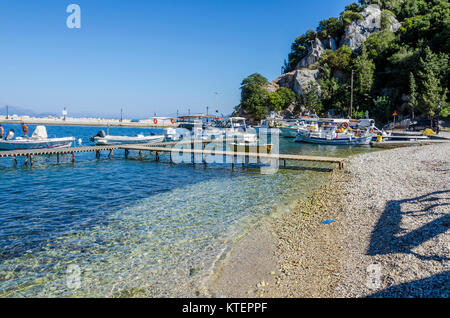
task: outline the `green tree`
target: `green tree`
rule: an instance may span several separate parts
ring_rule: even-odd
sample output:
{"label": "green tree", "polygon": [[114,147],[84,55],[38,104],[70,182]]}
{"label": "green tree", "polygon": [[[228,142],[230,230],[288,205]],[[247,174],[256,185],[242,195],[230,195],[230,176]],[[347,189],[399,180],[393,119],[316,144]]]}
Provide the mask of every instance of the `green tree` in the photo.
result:
{"label": "green tree", "polygon": [[434,116],[437,112],[439,103],[445,104],[447,92],[446,86],[443,85],[447,83],[448,71],[448,56],[445,54],[439,54],[433,53],[429,47],[426,46],[424,58],[420,58],[418,75],[419,81],[419,104],[422,112],[430,117]]}
{"label": "green tree", "polygon": [[321,97],[323,108],[325,112],[333,108],[337,113],[345,113],[350,102],[350,96],[348,88],[348,82],[340,83],[338,79],[332,76],[331,68],[325,63],[321,68],[321,77],[318,82],[321,88]]}
{"label": "green tree", "polygon": [[361,12],[363,8],[359,5],[356,3],[352,3],[352,4],[345,6],[345,10],[344,12],[346,11]]}
{"label": "green tree", "polygon": [[322,40],[328,38],[328,36],[335,38],[336,38],[340,37],[343,33],[344,31],[343,26],[341,22],[338,18],[333,17],[328,19],[320,21],[319,25],[317,28],[317,33],[318,37]]}
{"label": "green tree", "polygon": [[408,104],[411,110],[411,116],[414,120],[415,114],[415,110],[418,109],[418,104],[417,87],[416,82],[414,76],[412,72],[410,72],[409,89],[410,89],[409,93],[409,97]]}
{"label": "green tree", "polygon": [[372,112],[375,118],[377,118],[383,121],[384,122],[388,122],[391,117],[391,110],[392,104],[391,99],[387,96],[379,96],[373,100],[374,107]]}
{"label": "green tree", "polygon": [[266,78],[259,74],[255,73],[245,78],[241,83],[241,102],[239,108],[256,117],[256,119],[260,119],[264,117],[268,112],[266,103],[267,91],[263,88],[268,82]]}
{"label": "green tree", "polygon": [[283,101],[283,104],[282,108],[283,110],[288,108],[291,105],[296,102],[297,98],[297,97],[293,90],[290,89],[285,87],[280,87],[277,91],[277,92],[281,97]]}
{"label": "green tree", "polygon": [[282,97],[278,92],[270,92],[267,97],[267,99],[268,105],[271,110],[278,111],[282,110],[284,105],[284,101]]}
{"label": "green tree", "polygon": [[375,65],[372,60],[368,56],[368,54],[364,44],[362,48],[362,53],[356,58],[354,62],[355,74],[355,101],[361,105],[367,105],[370,97],[371,91],[373,86],[374,78]]}
{"label": "green tree", "polygon": [[358,12],[348,11],[346,11],[341,14],[340,19],[341,22],[344,27],[349,25],[354,21],[363,20],[363,16]]}
{"label": "green tree", "polygon": [[318,63],[322,65],[326,64],[330,67],[332,71],[340,70],[348,73],[351,69],[351,64],[352,52],[351,48],[346,45],[344,45],[335,51],[330,50],[326,50],[322,55]]}
{"label": "green tree", "polygon": [[319,88],[316,82],[312,81],[308,83],[304,93],[304,98],[303,96],[305,106],[309,111],[314,113],[317,114],[321,114],[323,109],[322,106],[322,101],[321,103]]}
{"label": "green tree", "polygon": [[308,30],[306,33],[296,38],[294,42],[291,46],[291,51],[288,56],[287,68],[285,66],[283,71],[288,72],[295,69],[300,60],[304,58],[307,54],[310,46],[310,42],[316,38],[316,33],[312,30]]}

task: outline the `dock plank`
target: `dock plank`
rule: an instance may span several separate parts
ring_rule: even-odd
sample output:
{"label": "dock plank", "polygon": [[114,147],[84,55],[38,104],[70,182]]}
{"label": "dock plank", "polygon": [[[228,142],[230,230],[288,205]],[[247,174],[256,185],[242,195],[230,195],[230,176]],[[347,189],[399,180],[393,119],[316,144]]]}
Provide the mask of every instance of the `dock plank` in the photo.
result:
{"label": "dock plank", "polygon": [[122,146],[121,149],[134,150],[147,151],[162,152],[181,153],[209,155],[226,156],[249,157],[254,157],[266,159],[284,160],[305,161],[325,162],[332,163],[338,163],[340,166],[343,165],[344,159],[335,157],[309,156],[302,155],[282,154],[269,154],[265,153],[243,152],[238,152],[218,150],[196,149],[172,148],[159,147],[149,146],[144,147],[140,146],[126,145],[128,146]]}

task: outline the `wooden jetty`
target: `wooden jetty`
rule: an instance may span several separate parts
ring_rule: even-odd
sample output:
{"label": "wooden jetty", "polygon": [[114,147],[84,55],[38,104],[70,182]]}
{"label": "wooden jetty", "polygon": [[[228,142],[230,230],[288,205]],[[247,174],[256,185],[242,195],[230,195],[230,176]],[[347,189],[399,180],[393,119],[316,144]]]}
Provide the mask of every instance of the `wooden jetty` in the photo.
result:
{"label": "wooden jetty", "polygon": [[99,157],[101,151],[109,151],[111,158],[115,149],[119,149],[119,145],[109,146],[94,146],[80,147],[58,148],[30,149],[24,150],[0,151],[0,158],[12,157],[15,165],[17,157],[27,157],[25,164],[29,162],[32,167],[33,163],[33,156],[40,155],[57,155],[57,160],[59,163],[59,156],[63,154],[72,154],[72,162],[75,162],[75,153],[90,152],[96,152],[97,157]]}
{"label": "wooden jetty", "polygon": [[[169,153],[172,161],[172,154],[187,153],[192,155],[192,163],[195,163],[195,156],[200,155],[204,159],[208,156],[216,156],[233,157],[232,165],[234,165],[234,158],[243,158],[245,163],[246,158],[256,158],[256,160],[272,160],[283,161],[285,167],[287,161],[309,161],[318,162],[337,163],[339,168],[343,170],[344,158],[313,156],[296,155],[288,154],[274,154],[247,152],[236,152],[230,151],[205,149],[205,145],[209,143],[220,143],[225,140],[212,140],[198,141],[187,140],[189,141],[156,143],[144,144],[113,145],[61,148],[32,149],[24,150],[0,151],[0,158],[12,157],[16,165],[16,157],[27,157],[25,164],[33,165],[33,156],[42,155],[56,155],[59,164],[59,156],[63,154],[72,154],[72,162],[75,162],[75,153],[96,152],[96,156],[100,157],[100,151],[109,151],[110,158],[112,158],[115,150],[125,150],[125,157],[128,157],[129,151],[133,150],[142,153],[142,151],[155,152],[156,156],[156,160],[159,160],[159,153]],[[170,146],[191,145],[187,148],[169,147]],[[197,149],[196,144],[201,144],[200,149]]]}
{"label": "wooden jetty", "polygon": [[[244,159],[251,158],[273,160],[283,161],[285,167],[286,165],[286,161],[290,160],[295,161],[309,161],[318,162],[337,163],[339,168],[339,169],[343,169],[344,163],[344,158],[298,155],[286,154],[273,154],[249,152],[239,152],[218,150],[179,148],[156,147],[152,145],[153,146],[147,145],[148,146],[126,145],[122,146],[121,149],[130,150],[146,151],[155,152],[157,160],[159,160],[159,152],[166,153],[170,153],[170,158],[172,161],[172,156],[181,153],[192,154],[192,163],[195,163],[195,155],[203,156],[204,163],[206,163],[205,156],[222,156],[235,158],[240,157]],[[234,159],[231,163],[234,164]]]}

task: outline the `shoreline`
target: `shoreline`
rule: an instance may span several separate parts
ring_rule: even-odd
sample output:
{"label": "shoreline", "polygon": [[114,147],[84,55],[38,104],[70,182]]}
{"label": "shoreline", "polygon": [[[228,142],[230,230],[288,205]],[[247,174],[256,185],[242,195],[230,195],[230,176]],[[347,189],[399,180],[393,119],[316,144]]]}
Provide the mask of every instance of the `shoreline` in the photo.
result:
{"label": "shoreline", "polygon": [[[345,171],[334,170],[325,183],[297,203],[297,207],[288,213],[256,227],[245,237],[238,241],[208,287],[210,297],[293,297],[449,297],[450,239],[448,234],[450,197],[450,142],[445,144],[393,149],[356,155],[347,159]],[[323,224],[322,220],[334,220],[329,224]],[[243,262],[243,257],[246,253],[249,258]]]}
{"label": "shoreline", "polygon": [[166,119],[158,119],[157,125],[152,121],[146,121],[133,122],[129,120],[125,120],[121,122],[119,120],[93,119],[87,120],[71,118],[66,120],[58,119],[7,119],[0,119],[0,124],[9,125],[19,125],[23,124],[30,125],[38,125],[61,126],[75,126],[98,127],[119,127],[128,128],[126,127],[135,128],[177,128],[179,125],[179,123],[172,124],[170,120]]}

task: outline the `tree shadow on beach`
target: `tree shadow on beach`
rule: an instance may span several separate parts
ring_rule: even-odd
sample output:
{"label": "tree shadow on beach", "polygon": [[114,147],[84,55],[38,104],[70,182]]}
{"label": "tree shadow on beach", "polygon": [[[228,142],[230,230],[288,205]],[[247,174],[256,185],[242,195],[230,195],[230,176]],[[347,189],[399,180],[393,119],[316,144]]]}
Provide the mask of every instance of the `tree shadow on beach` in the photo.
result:
{"label": "tree shadow on beach", "polygon": [[393,286],[374,293],[367,296],[369,298],[373,298],[398,297],[402,298],[407,297],[424,298],[422,297],[433,298],[439,297],[448,298],[450,295],[450,271],[446,271],[427,278],[413,281]]}
{"label": "tree shadow on beach", "polygon": [[[450,206],[450,203],[439,203],[440,200],[449,200],[450,190],[443,190],[412,198],[401,200],[388,201],[384,211],[373,230],[369,247],[367,254],[371,256],[398,253],[412,254],[423,260],[449,261],[448,256],[436,255],[426,256],[415,253],[413,249],[425,242],[447,231],[450,224],[450,214],[447,213],[405,234],[401,234],[404,230],[401,226],[402,216],[409,216],[419,217],[423,215],[436,212],[434,211],[437,207]],[[406,204],[413,208],[406,211],[401,210]],[[420,205],[425,205],[425,208],[418,208]],[[418,209],[414,209],[416,205]]]}

